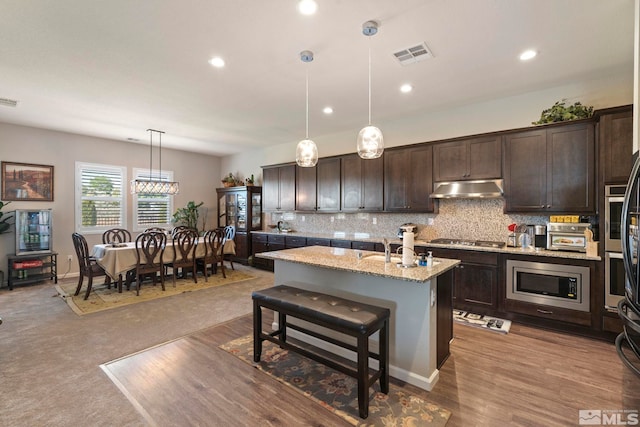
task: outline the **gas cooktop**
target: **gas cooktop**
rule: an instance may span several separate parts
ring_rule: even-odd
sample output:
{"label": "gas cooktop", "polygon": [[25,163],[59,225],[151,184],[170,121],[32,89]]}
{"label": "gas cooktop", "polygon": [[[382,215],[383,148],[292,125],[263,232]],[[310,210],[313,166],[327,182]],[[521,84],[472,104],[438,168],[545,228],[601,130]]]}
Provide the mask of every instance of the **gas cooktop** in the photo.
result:
{"label": "gas cooktop", "polygon": [[505,242],[492,241],[470,240],[462,239],[444,238],[432,239],[430,243],[439,244],[457,245],[466,246],[482,247],[501,248],[506,246]]}

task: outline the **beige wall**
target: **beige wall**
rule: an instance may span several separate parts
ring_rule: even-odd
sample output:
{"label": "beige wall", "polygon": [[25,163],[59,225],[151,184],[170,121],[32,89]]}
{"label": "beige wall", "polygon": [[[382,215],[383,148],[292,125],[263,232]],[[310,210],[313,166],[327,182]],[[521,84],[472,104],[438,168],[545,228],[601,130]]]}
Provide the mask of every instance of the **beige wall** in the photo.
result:
{"label": "beige wall", "polygon": [[[127,170],[127,181],[132,178],[132,168],[149,168],[149,145],[89,137],[79,135],[0,123],[0,160],[15,162],[54,165],[54,202],[12,202],[3,212],[15,209],[52,209],[54,230],[53,239],[53,247],[59,254],[59,264],[58,273],[61,277],[68,269],[67,255],[72,253],[73,259],[69,275],[78,274],[77,262],[70,235],[74,232],[74,195],[75,161],[125,166]],[[181,207],[191,200],[198,202],[203,201],[205,206],[209,208],[207,218],[207,227],[216,226],[217,209],[215,188],[219,186],[220,166],[220,158],[206,155],[162,148],[162,170],[173,170],[175,180],[180,182],[180,192],[174,199],[174,208]],[[14,252],[15,233],[0,234],[0,270],[7,271],[6,255]],[[132,213],[132,196],[127,194],[127,228],[133,230]],[[100,235],[86,235],[90,246],[102,240]]]}
{"label": "beige wall", "polygon": [[[555,87],[550,84],[550,89],[493,100],[470,105],[446,108],[426,114],[405,116],[382,122],[377,122],[374,115],[374,123],[380,127],[385,136],[385,146],[390,147],[476,134],[531,126],[531,122],[539,119],[541,111],[551,106],[554,102],[565,99],[571,104],[578,101],[598,109],[633,103],[633,69],[621,75],[606,75],[595,77],[587,84],[579,84]],[[264,149],[254,149],[241,154],[223,157],[221,163],[221,177],[229,172],[242,176],[256,175],[262,183],[260,166],[295,161],[296,140],[287,142],[277,146]],[[356,152],[356,138],[359,127],[350,131],[326,136],[309,135],[317,144],[320,157]],[[312,127],[321,131],[323,123],[315,123]]]}

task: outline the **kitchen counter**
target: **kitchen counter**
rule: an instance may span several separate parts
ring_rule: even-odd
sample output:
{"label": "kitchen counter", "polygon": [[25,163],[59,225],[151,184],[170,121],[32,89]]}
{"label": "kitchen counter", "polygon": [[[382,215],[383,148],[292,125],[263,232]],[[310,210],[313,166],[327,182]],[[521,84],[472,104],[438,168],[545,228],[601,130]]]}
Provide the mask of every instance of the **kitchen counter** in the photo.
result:
{"label": "kitchen counter", "polygon": [[[296,287],[324,293],[391,309],[390,329],[389,372],[391,376],[426,390],[432,390],[439,377],[438,360],[441,355],[448,356],[452,322],[451,303],[452,270],[461,261],[438,258],[433,261],[439,264],[429,267],[402,268],[393,263],[384,263],[384,253],[322,246],[309,246],[255,254],[256,256],[274,260],[274,284],[294,282]],[[353,352],[291,329],[287,334],[344,357],[354,360]],[[289,319],[293,323],[300,323],[306,328],[319,331],[317,325],[309,324],[298,319]],[[377,351],[377,334],[370,339],[372,351]],[[278,315],[274,314],[273,328],[277,329]],[[322,329],[321,333],[332,336],[337,333]]]}
{"label": "kitchen counter", "polygon": [[[435,244],[428,241],[415,239],[415,246],[419,246],[462,250],[479,251],[520,255],[560,258],[568,259],[600,261],[602,257],[596,256],[587,256],[586,253],[578,252],[541,250],[537,251],[532,246],[524,249],[520,247],[509,247],[497,248],[447,244]],[[368,233],[348,233],[344,232],[324,233],[300,232],[287,232],[267,231],[266,230],[253,232],[263,234],[317,238],[346,240],[381,243],[385,236],[373,236]],[[392,244],[401,245],[403,240],[396,238],[387,239]]]}
{"label": "kitchen counter", "polygon": [[[307,247],[288,249],[257,254],[256,256],[276,260],[280,260],[338,270],[399,280],[425,283],[459,264],[460,260],[434,258],[434,266],[430,268],[420,266],[412,268],[397,267],[397,261],[401,258],[394,256],[394,262],[386,263],[382,260],[372,259],[371,255],[377,258],[384,257],[382,253],[378,252],[319,246],[307,246]],[[357,258],[359,254],[363,255],[361,259]]]}

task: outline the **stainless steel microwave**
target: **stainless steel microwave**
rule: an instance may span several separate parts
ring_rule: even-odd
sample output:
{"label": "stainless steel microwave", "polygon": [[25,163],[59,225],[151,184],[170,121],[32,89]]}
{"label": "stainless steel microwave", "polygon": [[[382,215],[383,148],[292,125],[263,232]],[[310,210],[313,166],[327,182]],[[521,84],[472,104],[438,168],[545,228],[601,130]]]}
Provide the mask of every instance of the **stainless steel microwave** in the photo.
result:
{"label": "stainless steel microwave", "polygon": [[590,271],[589,267],[560,264],[555,264],[514,260],[507,260],[506,297],[515,300],[588,312],[590,311]]}

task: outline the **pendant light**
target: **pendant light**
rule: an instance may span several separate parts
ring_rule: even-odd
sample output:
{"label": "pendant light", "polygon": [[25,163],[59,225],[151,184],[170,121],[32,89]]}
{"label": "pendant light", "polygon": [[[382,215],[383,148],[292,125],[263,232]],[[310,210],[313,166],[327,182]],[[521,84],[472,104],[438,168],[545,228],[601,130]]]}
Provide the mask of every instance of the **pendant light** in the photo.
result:
{"label": "pendant light", "polygon": [[[305,167],[313,167],[317,164],[318,158],[318,151],[315,142],[309,139],[308,133],[309,123],[309,90],[308,67],[307,65],[306,74],[306,137],[297,144],[296,153],[296,162],[298,166]],[[306,50],[300,53],[301,60],[306,63],[313,61],[313,52]]]}
{"label": "pendant light", "polygon": [[[150,134],[150,158],[149,179],[135,179],[130,182],[130,190],[131,194],[171,195],[179,194],[179,184],[180,183],[162,180],[161,157],[161,144],[163,131],[151,129],[147,129]],[[153,179],[152,171],[153,155],[153,133],[159,133],[159,171],[157,179]]]}
{"label": "pendant light", "polygon": [[[372,159],[379,158],[382,154],[384,150],[384,141],[382,133],[379,128],[371,125],[371,45],[369,45],[368,64],[368,77],[369,81],[368,86],[368,125],[360,130],[357,139],[357,151],[359,156],[364,159]],[[378,30],[378,24],[374,21],[368,21],[363,24],[363,34],[368,37],[375,35]]]}

